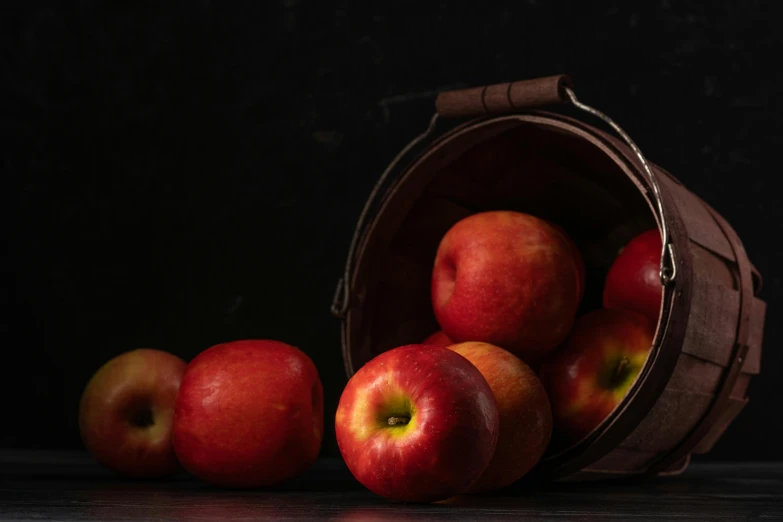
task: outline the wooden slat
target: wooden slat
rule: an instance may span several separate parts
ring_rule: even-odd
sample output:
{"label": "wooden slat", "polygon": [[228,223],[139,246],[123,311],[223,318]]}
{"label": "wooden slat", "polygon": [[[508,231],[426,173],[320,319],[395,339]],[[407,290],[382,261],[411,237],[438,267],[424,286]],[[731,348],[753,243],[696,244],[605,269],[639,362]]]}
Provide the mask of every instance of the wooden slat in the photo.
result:
{"label": "wooden slat", "polygon": [[691,240],[729,260],[735,260],[734,253],[728,240],[721,230],[708,210],[697,196],[681,185],[674,183],[667,177],[661,177],[660,181],[666,188],[679,209],[683,219],[689,236]]}
{"label": "wooden slat", "polygon": [[748,402],[748,398],[741,398],[729,397],[729,398],[720,417],[711,430],[699,443],[692,451],[696,454],[702,454],[710,451],[728,427],[742,410]]}
{"label": "wooden slat", "polygon": [[738,287],[738,276],[736,272],[736,266],[731,262],[703,247],[697,243],[689,240],[689,247],[694,266],[700,274],[708,274],[708,279],[715,284],[719,284],[727,288],[736,290]]}
{"label": "wooden slat", "polygon": [[706,274],[698,272],[698,267],[694,267],[692,307],[688,322],[685,339],[682,349],[683,352],[726,367],[731,359],[738,319],[740,299],[738,291],[714,283]]}
{"label": "wooden slat", "polygon": [[[717,432],[722,432],[731,420],[725,417],[727,411],[730,411],[731,395],[741,371],[747,355],[754,296],[750,262],[740,239],[725,219],[712,209],[705,206],[724,234],[729,242],[735,258],[739,280],[737,291],[739,295],[739,310],[737,314],[735,335],[727,369],[720,387],[708,409],[699,421],[697,425],[677,446],[674,450],[663,459],[652,466],[649,471],[664,469],[672,462],[688,454],[706,437]],[[705,302],[704,307],[715,307],[717,303]]]}
{"label": "wooden slat", "polygon": [[615,472],[619,470],[631,473],[641,473],[646,469],[647,465],[657,454],[657,452],[651,451],[643,451],[635,448],[619,447],[613,450],[596,462],[590,465],[585,471],[600,472]]}
{"label": "wooden slat", "polygon": [[749,349],[746,356],[746,360],[742,368],[743,373],[755,375],[760,373],[761,369],[762,346],[763,342],[765,320],[766,308],[766,303],[758,298],[754,298],[753,304],[748,343]]}
{"label": "wooden slat", "polygon": [[674,371],[667,385],[670,388],[707,394],[711,394],[715,392],[725,369],[718,365],[700,358],[693,357],[686,352],[681,353]]}
{"label": "wooden slat", "polygon": [[741,373],[738,377],[730,394],[733,398],[742,399],[746,397],[746,392],[750,383],[752,375],[745,373]]}
{"label": "wooden slat", "polygon": [[666,388],[647,416],[639,425],[619,446],[639,451],[664,452],[674,448],[691,430],[698,422],[714,398],[713,394],[703,394],[689,391]]}

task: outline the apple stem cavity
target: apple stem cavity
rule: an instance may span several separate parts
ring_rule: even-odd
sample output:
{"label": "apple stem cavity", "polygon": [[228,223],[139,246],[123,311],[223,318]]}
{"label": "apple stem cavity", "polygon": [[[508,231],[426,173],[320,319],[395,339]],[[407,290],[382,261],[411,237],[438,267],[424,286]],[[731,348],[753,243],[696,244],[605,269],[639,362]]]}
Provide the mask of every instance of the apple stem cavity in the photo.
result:
{"label": "apple stem cavity", "polygon": [[133,414],[130,420],[131,424],[136,427],[141,428],[146,428],[154,424],[154,420],[152,412],[150,408],[145,408],[137,411]]}
{"label": "apple stem cavity", "polygon": [[404,417],[392,416],[388,418],[388,425],[392,426],[396,426],[400,425],[400,426],[409,424],[410,418],[411,417]]}

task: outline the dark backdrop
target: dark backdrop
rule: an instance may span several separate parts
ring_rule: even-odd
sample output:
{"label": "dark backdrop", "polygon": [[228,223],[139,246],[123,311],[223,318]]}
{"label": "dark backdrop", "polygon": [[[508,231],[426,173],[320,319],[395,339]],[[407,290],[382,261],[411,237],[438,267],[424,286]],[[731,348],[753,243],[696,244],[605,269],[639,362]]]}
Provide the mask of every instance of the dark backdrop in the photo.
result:
{"label": "dark backdrop", "polygon": [[711,2],[625,2],[622,8],[606,2],[371,2],[295,1],[72,2],[70,7],[7,1],[0,9],[0,100],[3,272],[0,447],[79,448],[76,413],[79,394],[90,375],[111,356],[142,345],[169,350],[187,359],[216,342],[249,337],[274,337],[300,346],[317,362],[327,391],[327,453],[335,453],[330,419],[344,381],[337,323],[328,310],[355,221],[368,192],[387,162],[429,120],[434,91],[567,72],[574,77],[581,98],[613,115],[647,152],[733,223],[766,281],[763,296],[769,303],[763,371],[750,388],[751,402],[709,457],[725,459],[783,458],[779,437],[781,310],[782,213],[777,185],[783,145],[781,56],[783,3],[742,0]]}

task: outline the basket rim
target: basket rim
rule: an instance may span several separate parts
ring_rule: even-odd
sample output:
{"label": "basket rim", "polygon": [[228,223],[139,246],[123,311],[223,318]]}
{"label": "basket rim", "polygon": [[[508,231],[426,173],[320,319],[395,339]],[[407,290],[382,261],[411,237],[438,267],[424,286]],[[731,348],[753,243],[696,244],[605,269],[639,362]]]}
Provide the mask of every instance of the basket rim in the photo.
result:
{"label": "basket rim", "polygon": [[[656,328],[653,345],[644,366],[624,398],[606,419],[583,439],[558,453],[542,459],[531,474],[542,474],[554,479],[576,473],[596,462],[622,442],[648,414],[661,394],[674,370],[680,353],[686,324],[671,328],[673,315],[686,318],[689,312],[691,291],[690,262],[686,249],[678,248],[677,269],[681,276],[671,285],[663,286],[662,308]],[[367,242],[393,199],[395,186],[401,184],[437,151],[459,136],[485,128],[510,122],[545,127],[583,140],[611,159],[637,188],[647,203],[660,231],[661,223],[649,195],[650,188],[640,165],[635,161],[631,149],[623,150],[623,145],[596,127],[576,119],[547,111],[530,110],[501,115],[489,115],[471,119],[433,137],[421,152],[407,164],[397,166],[398,174],[366,226],[352,266],[351,287],[356,288],[357,277],[361,274],[367,255]],[[352,306],[341,319],[342,349],[346,373],[349,379],[356,371],[349,345]],[[666,189],[662,189],[667,219],[673,222],[681,220],[678,210],[670,201]],[[670,230],[683,231],[684,227],[667,222]],[[661,176],[661,170],[651,163],[656,176]],[[674,233],[673,242],[681,242],[682,238]]]}

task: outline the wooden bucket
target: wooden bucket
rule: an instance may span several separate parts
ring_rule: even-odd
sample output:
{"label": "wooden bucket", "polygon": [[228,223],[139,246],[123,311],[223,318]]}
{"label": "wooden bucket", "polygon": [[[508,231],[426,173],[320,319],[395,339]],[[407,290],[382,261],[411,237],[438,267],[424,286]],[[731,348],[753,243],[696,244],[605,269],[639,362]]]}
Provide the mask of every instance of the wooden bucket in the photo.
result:
{"label": "wooden bucket", "polygon": [[[759,373],[765,306],[756,296],[762,283],[734,230],[722,217],[665,170],[647,161],[627,135],[610,118],[578,101],[567,76],[553,77],[440,93],[429,129],[404,148],[380,178],[360,217],[331,311],[341,319],[344,363],[348,376],[376,355],[395,346],[419,342],[438,328],[430,303],[431,268],[440,238],[456,221],[474,212],[497,209],[522,210],[563,226],[579,246],[588,269],[587,289],[579,315],[601,306],[603,279],[619,249],[639,232],[657,226],[664,240],[661,270],[664,299],[652,349],[644,368],[624,400],[603,424],[574,446],[545,456],[536,468],[537,475],[560,480],[581,480],[643,474],[674,474],[686,469],[691,454],[707,453],[748,401],[746,392],[751,376]],[[537,108],[564,103],[602,119],[620,138],[580,121]]]}

